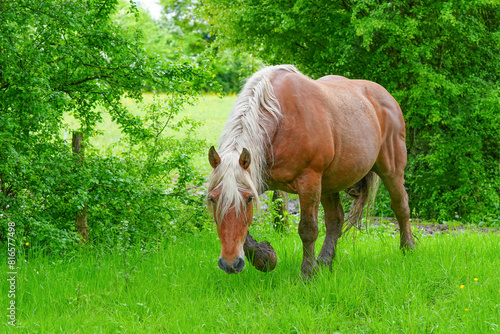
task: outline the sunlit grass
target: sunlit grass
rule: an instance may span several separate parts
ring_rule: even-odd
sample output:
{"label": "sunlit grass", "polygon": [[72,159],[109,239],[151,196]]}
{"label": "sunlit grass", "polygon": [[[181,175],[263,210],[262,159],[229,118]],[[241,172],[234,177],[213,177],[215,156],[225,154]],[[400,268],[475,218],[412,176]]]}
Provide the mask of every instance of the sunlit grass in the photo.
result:
{"label": "sunlit grass", "polygon": [[[230,95],[222,97],[212,94],[202,95],[193,105],[186,104],[177,117],[179,119],[183,117],[189,117],[203,123],[197,130],[197,137],[206,141],[206,152],[212,145],[217,146],[220,135],[234,103],[236,99],[236,95]],[[116,122],[113,122],[111,116],[106,112],[102,112],[103,121],[96,126],[97,134],[90,139],[90,143],[97,149],[103,153],[112,147],[113,152],[120,154],[121,146],[115,147],[123,136],[119,126]],[[143,111],[143,107],[153,101],[153,95],[145,93],[143,102],[137,104],[133,99],[124,98],[123,103],[133,114],[140,115]],[[66,128],[61,135],[65,138],[70,141],[72,131],[79,129],[80,125],[71,115],[66,115],[65,120]],[[209,173],[210,167],[206,159],[206,154],[201,154],[193,158],[195,167],[205,174]],[[171,131],[172,135],[179,136],[184,134]]]}
{"label": "sunlit grass", "polygon": [[[497,331],[500,324],[500,258],[498,254],[500,234],[468,232],[421,237],[417,250],[404,256],[398,249],[398,237],[390,233],[377,233],[343,237],[339,245],[337,260],[332,271],[322,271],[311,282],[300,280],[301,244],[299,236],[293,231],[283,236],[260,227],[253,231],[256,238],[270,240],[276,251],[280,262],[272,273],[262,273],[249,266],[239,275],[227,275],[216,266],[220,248],[216,233],[212,231],[173,239],[163,244],[150,244],[145,247],[155,251],[146,254],[140,248],[118,253],[84,251],[66,259],[54,259],[29,253],[26,264],[24,258],[18,259],[21,266],[18,290],[18,332],[25,333],[125,333],[194,333],[275,333],[279,332],[324,333],[395,333],[484,333]],[[6,286],[2,285],[1,304],[5,306]],[[5,318],[1,324],[6,329]]]}
{"label": "sunlit grass", "polygon": [[[500,323],[500,260],[498,249],[500,234],[465,231],[431,236],[420,235],[418,246],[414,252],[404,255],[398,250],[399,236],[384,226],[366,228],[369,234],[350,233],[340,239],[337,258],[332,271],[321,271],[311,282],[300,279],[302,251],[300,238],[295,231],[282,236],[263,225],[251,228],[257,240],[270,240],[278,255],[278,266],[272,273],[262,273],[249,266],[239,275],[227,275],[216,266],[220,248],[216,232],[210,231],[171,239],[164,243],[150,243],[124,252],[109,250],[88,249],[65,259],[56,259],[31,253],[29,245],[25,245],[25,254],[18,258],[20,269],[17,288],[17,332],[26,333],[222,333],[479,333],[498,332]],[[187,106],[179,117],[188,116],[204,122],[197,135],[208,143],[206,148],[216,145],[236,97],[232,96],[221,98],[207,94],[193,106]],[[104,135],[92,137],[92,144],[103,152],[121,138],[119,127],[105,114],[99,129]],[[194,158],[196,167],[206,175],[210,170],[204,154]],[[7,305],[7,284],[1,286],[0,305]],[[4,318],[0,326],[5,330],[9,329]],[[322,236],[315,247],[320,251]],[[151,96],[145,95],[145,103],[150,102]]]}

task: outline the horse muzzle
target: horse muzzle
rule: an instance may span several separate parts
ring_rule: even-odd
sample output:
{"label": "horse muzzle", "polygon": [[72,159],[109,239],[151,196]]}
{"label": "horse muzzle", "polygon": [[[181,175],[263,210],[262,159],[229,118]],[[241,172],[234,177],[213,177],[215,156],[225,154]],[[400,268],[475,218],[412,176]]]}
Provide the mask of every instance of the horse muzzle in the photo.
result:
{"label": "horse muzzle", "polygon": [[233,274],[238,273],[242,271],[245,265],[245,261],[244,258],[240,257],[236,257],[236,259],[232,262],[234,263],[228,263],[224,258],[220,257],[218,261],[218,264],[220,268],[228,274]]}

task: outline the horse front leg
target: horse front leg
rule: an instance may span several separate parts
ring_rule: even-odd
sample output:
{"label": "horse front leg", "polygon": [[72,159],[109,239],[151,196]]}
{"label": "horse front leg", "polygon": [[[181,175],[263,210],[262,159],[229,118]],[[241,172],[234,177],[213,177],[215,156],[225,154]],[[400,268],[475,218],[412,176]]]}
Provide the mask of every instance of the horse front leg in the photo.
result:
{"label": "horse front leg", "polygon": [[298,232],[303,244],[303,259],[301,267],[301,273],[304,278],[309,278],[317,271],[317,263],[315,257],[315,243],[318,236],[318,222],[317,224],[318,211],[321,195],[321,187],[320,178],[314,181],[309,179],[301,183],[305,186],[298,190],[301,210],[301,215],[298,228]]}
{"label": "horse front leg", "polygon": [[324,209],[325,215],[326,234],[322,249],[318,257],[318,263],[325,265],[332,269],[332,260],[334,259],[336,251],[337,241],[342,234],[342,227],[344,220],[344,214],[340,199],[339,193],[334,193],[332,194],[323,194],[321,200]]}

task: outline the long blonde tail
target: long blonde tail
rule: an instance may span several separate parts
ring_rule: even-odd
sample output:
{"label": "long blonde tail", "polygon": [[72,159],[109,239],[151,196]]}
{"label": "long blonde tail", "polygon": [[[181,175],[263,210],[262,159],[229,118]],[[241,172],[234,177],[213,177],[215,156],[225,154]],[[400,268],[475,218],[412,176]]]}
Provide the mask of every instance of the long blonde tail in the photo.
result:
{"label": "long blonde tail", "polygon": [[346,217],[345,222],[344,232],[345,232],[354,226],[358,226],[364,208],[370,199],[371,207],[373,205],[378,188],[380,179],[374,172],[369,172],[367,175],[353,186],[345,190],[350,196],[354,198],[354,202],[352,204],[349,212]]}

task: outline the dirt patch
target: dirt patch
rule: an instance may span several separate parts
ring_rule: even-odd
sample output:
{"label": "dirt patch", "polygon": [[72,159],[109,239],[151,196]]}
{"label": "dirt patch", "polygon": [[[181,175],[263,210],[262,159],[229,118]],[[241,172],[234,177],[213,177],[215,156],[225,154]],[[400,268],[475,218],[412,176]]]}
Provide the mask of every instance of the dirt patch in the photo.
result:
{"label": "dirt patch", "polygon": [[[450,225],[445,223],[441,224],[433,223],[423,223],[420,219],[414,219],[410,222],[412,227],[417,227],[420,233],[422,233],[425,235],[433,235],[437,233],[451,233],[463,231],[469,231],[487,233],[491,232],[496,233],[500,232],[500,229],[496,228],[480,227],[473,225]],[[399,231],[399,227],[396,219],[391,217],[370,217],[368,224],[363,223],[361,226],[361,229],[367,228],[369,226],[380,226],[383,224],[388,227],[392,228],[395,231]]]}
{"label": "dirt patch", "polygon": [[[436,233],[452,233],[462,231],[470,231],[486,233],[492,232],[495,233],[499,233],[500,229],[496,228],[480,227],[473,225],[451,225],[444,223],[440,224],[436,223],[424,223],[419,219],[411,219],[411,226],[419,228],[419,232],[425,235],[433,235]],[[365,229],[370,226],[379,226],[384,225],[391,228],[395,231],[399,231],[399,227],[396,219],[392,217],[370,217],[368,220],[368,224],[362,223],[360,227],[361,229]],[[300,212],[299,199],[289,199],[288,211],[290,215],[299,216]],[[267,206],[263,202],[262,206],[262,210],[267,210]],[[268,199],[268,197],[264,194],[264,198]]]}

